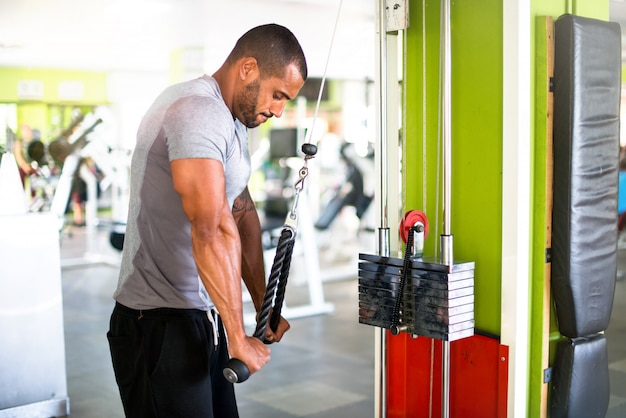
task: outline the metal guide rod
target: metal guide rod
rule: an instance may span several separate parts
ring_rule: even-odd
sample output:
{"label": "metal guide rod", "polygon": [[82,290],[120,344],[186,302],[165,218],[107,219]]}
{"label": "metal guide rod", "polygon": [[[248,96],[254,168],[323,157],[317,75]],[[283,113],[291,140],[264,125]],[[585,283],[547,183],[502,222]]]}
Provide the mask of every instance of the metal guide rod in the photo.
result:
{"label": "metal guide rod", "polygon": [[[379,200],[380,204],[380,220],[378,232],[378,256],[390,256],[390,230],[388,226],[388,179],[387,156],[387,125],[386,121],[387,113],[387,69],[386,58],[387,54],[386,13],[386,0],[378,0],[378,8],[377,12],[378,24],[377,29],[378,33],[379,95],[379,137],[378,146],[380,170]],[[379,389],[377,394],[378,402],[378,409],[376,413],[376,418],[387,418],[387,395],[386,332],[384,328],[380,328],[378,338],[380,344],[377,361],[380,366],[377,385]]]}
{"label": "metal guide rod", "polygon": [[387,119],[386,121],[388,107],[387,100],[387,88],[386,84],[387,76],[387,65],[386,61],[387,49],[387,40],[385,16],[386,4],[385,0],[379,0],[378,20],[379,44],[379,96],[380,104],[379,127],[379,151],[381,174],[380,190],[381,194],[380,205],[380,226],[382,230],[388,228],[388,191],[387,132]]}
{"label": "metal guide rod", "polygon": [[[443,139],[443,234],[441,238],[441,251],[442,263],[451,267],[453,263],[453,246],[451,230],[451,194],[452,160],[451,145],[452,141],[451,128],[451,59],[450,0],[443,0],[442,6],[444,61],[443,76],[444,80],[443,97]],[[449,409],[450,393],[450,341],[442,341],[442,418],[448,418],[450,413]]]}
{"label": "metal guide rod", "polygon": [[441,255],[443,264],[451,265],[453,262],[453,255],[451,225],[451,193],[452,163],[452,153],[451,145],[452,141],[451,118],[451,69],[450,12],[450,0],[444,0],[442,3],[442,13],[443,35],[444,40],[443,45],[444,50],[443,69],[443,76],[444,80],[443,91],[443,198],[443,233],[441,239]]}

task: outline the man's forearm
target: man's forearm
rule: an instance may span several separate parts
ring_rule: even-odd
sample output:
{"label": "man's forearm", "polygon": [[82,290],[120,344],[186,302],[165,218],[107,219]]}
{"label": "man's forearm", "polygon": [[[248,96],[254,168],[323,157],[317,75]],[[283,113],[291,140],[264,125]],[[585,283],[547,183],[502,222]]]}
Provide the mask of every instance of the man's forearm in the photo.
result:
{"label": "man's forearm", "polygon": [[206,289],[219,312],[231,340],[240,339],[246,336],[243,324],[243,318],[241,284],[241,261],[239,239],[235,225],[231,219],[232,227],[220,228],[217,234],[208,235],[199,227],[192,225],[192,243],[194,255],[200,276]]}
{"label": "man's forearm", "polygon": [[251,296],[255,307],[257,311],[260,309],[266,288],[263,252],[261,240],[261,227],[256,208],[247,188],[242,193],[235,201],[233,207],[233,216],[238,227],[241,244],[242,256],[242,266],[241,264],[242,277]]}

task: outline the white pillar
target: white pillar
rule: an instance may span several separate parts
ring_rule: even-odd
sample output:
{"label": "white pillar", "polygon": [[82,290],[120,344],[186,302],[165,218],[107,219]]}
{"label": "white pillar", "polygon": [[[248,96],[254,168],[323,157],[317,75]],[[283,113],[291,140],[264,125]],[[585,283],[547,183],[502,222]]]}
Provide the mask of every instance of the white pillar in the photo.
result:
{"label": "white pillar", "polygon": [[531,107],[530,103],[531,81],[531,64],[530,45],[531,35],[530,0],[508,0],[503,3],[503,134],[502,256],[501,333],[501,343],[509,347],[508,418],[527,417],[529,349],[529,313],[530,247],[531,143]]}

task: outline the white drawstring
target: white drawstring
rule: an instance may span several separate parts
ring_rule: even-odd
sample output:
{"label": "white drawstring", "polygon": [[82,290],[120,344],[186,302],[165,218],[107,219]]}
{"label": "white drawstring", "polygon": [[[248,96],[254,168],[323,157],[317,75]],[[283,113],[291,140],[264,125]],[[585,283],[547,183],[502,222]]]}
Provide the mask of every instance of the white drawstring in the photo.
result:
{"label": "white drawstring", "polygon": [[219,318],[219,314],[215,309],[211,309],[207,311],[207,316],[209,320],[209,321],[212,325],[213,332],[214,344],[215,348],[217,348],[219,340],[218,324]]}
{"label": "white drawstring", "polygon": [[201,300],[206,303],[207,307],[211,307],[207,311],[207,317],[212,326],[213,330],[214,344],[215,348],[217,348],[219,341],[218,322],[219,318],[219,314],[209,296],[201,280],[200,276],[197,276],[198,284],[198,293]]}

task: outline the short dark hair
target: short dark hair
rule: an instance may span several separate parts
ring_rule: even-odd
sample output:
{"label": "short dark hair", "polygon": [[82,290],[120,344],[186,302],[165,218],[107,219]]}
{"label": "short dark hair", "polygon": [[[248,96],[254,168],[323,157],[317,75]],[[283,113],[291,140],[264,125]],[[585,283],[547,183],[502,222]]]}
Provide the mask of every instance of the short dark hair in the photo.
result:
{"label": "short dark hair", "polygon": [[251,29],[239,38],[235,46],[229,55],[227,61],[232,64],[239,59],[245,57],[252,57],[256,59],[262,77],[280,77],[284,75],[286,67],[293,63],[295,64],[303,79],[306,81],[308,74],[306,61],[303,50],[294,34],[288,29],[277,24],[266,24]]}

